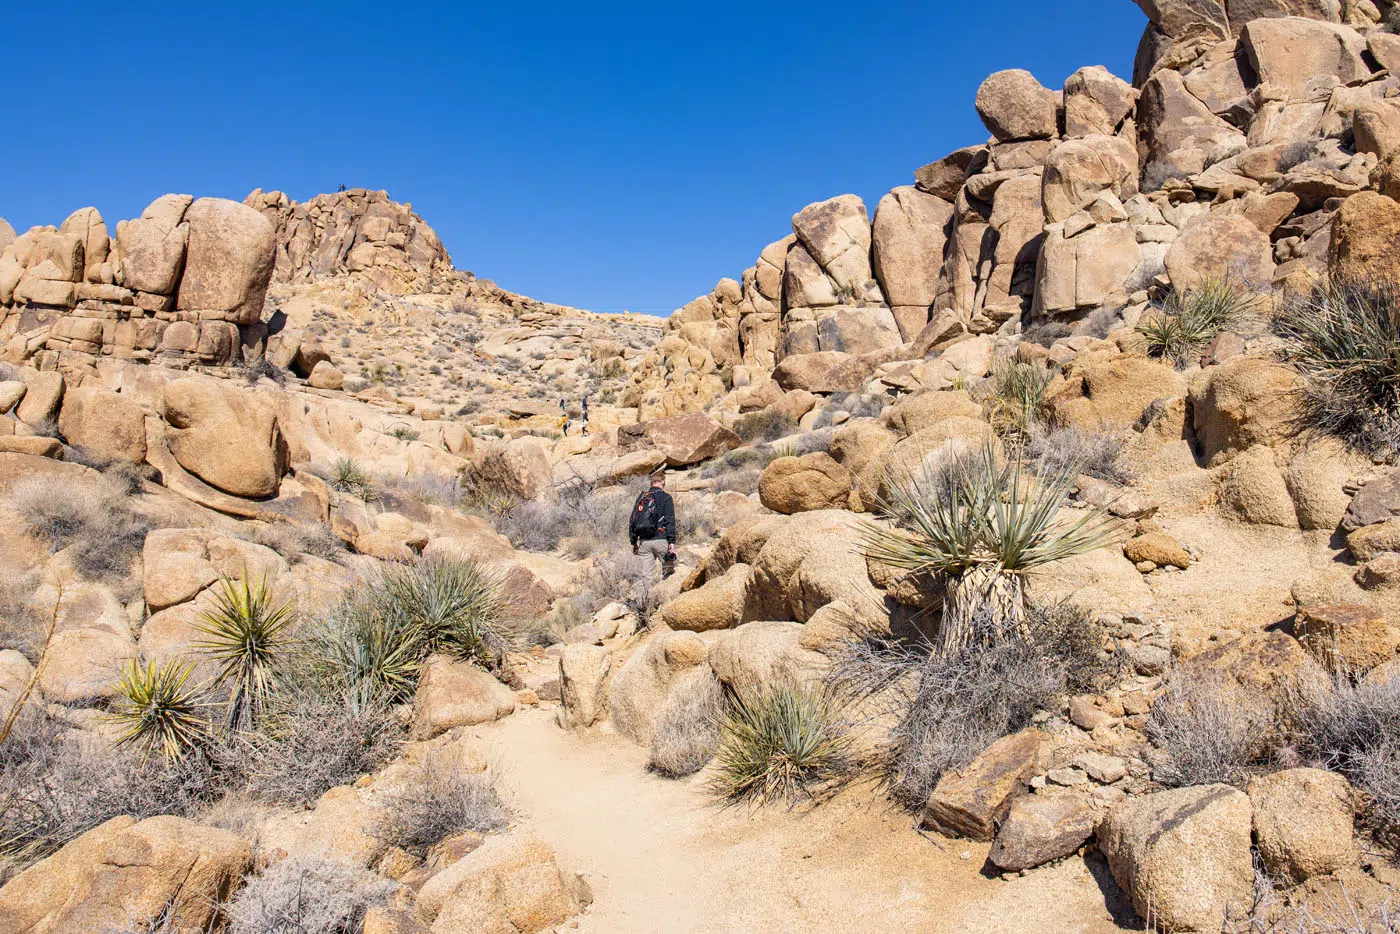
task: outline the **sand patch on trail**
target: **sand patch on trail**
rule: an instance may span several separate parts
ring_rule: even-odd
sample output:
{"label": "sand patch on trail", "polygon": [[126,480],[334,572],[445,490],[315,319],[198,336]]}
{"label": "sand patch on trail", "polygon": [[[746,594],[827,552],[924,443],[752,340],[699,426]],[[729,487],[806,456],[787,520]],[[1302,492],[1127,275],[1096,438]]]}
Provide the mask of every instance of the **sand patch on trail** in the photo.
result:
{"label": "sand patch on trail", "polygon": [[852,790],[814,811],[721,809],[697,780],[669,781],[645,772],[645,751],[616,735],[581,736],[560,730],[547,710],[525,710],[475,732],[500,770],[499,785],[524,825],[555,848],[562,866],[585,874],[594,890],[595,904],[579,921],[578,930],[600,934],[811,932],[919,931],[1096,934],[1125,930],[1113,922],[1103,891],[1083,859],[1073,858],[1009,883],[981,875],[988,846],[949,840],[946,852],[911,829],[912,819],[869,790]]}

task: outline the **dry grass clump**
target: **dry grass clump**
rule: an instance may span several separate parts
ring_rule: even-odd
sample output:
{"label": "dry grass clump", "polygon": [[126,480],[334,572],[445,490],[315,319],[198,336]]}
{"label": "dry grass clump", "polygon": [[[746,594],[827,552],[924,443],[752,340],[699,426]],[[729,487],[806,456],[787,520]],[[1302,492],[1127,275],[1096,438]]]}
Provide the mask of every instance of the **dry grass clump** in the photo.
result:
{"label": "dry grass clump", "polygon": [[1161,784],[1174,787],[1219,783],[1238,783],[1266,758],[1270,750],[1272,711],[1264,705],[1251,703],[1221,681],[1208,678],[1196,678],[1175,683],[1153,702],[1146,732],[1157,751],[1153,758],[1153,778]]}
{"label": "dry grass clump", "polygon": [[272,549],[289,561],[295,561],[305,555],[330,560],[334,560],[346,554],[346,545],[332,530],[328,524],[322,523],[307,525],[279,522],[262,526],[254,530],[250,537],[253,542]]}
{"label": "dry grass clump", "polygon": [[736,696],[723,720],[711,787],[717,794],[733,802],[763,803],[814,801],[838,787],[853,771],[852,743],[839,718],[832,698],[816,687],[781,680],[747,701]]}
{"label": "dry grass clump", "polygon": [[801,429],[797,420],[786,414],[764,409],[739,416],[732,427],[740,438],[749,443],[770,442],[796,433]]}
{"label": "dry grass clump", "polygon": [[12,504],[27,524],[32,534],[45,540],[53,552],[69,548],[73,567],[86,578],[99,579],[124,576],[139,553],[152,526],[148,520],[133,510],[122,487],[109,482],[91,483],[63,483],[47,477],[31,477],[16,483],[11,494]]}
{"label": "dry grass clump", "polygon": [[616,601],[625,605],[645,623],[660,604],[657,573],[647,571],[644,559],[627,552],[603,556],[596,560],[584,576],[579,597],[581,603],[590,615],[609,603]]}
{"label": "dry grass clump", "polygon": [[683,676],[674,686],[667,698],[652,728],[648,766],[653,771],[670,778],[680,778],[697,772],[712,759],[720,745],[721,726],[726,710],[724,688],[709,666],[702,665]]}
{"label": "dry grass clump", "polygon": [[1285,303],[1274,324],[1286,343],[1284,358],[1304,376],[1303,420],[1311,429],[1338,437],[1365,456],[1391,458],[1400,452],[1400,286],[1382,277],[1368,280],[1333,280],[1318,284],[1310,293]]}
{"label": "dry grass clump", "polygon": [[372,907],[385,904],[399,885],[395,882],[380,880],[357,867],[331,860],[299,857],[280,861],[246,883],[226,907],[231,934],[357,934],[362,928],[365,913]]}
{"label": "dry grass clump", "polygon": [[1169,362],[1180,369],[1195,363],[1204,349],[1223,331],[1240,323],[1246,316],[1255,300],[1255,294],[1243,284],[1227,278],[1206,280],[1185,291],[1172,291],[1161,304],[1136,327],[1136,332],[1146,340],[1148,356]]}
{"label": "dry grass clump", "polygon": [[979,393],[984,408],[994,430],[1003,435],[1009,434],[1016,435],[1025,432],[1040,421],[1045,391],[1055,373],[1043,366],[1021,362],[1002,357],[994,360],[990,378]]}
{"label": "dry grass clump", "polygon": [[966,764],[994,741],[1029,725],[1037,710],[1054,708],[1067,688],[1072,670],[1080,683],[1100,683],[1100,647],[1092,639],[1066,638],[1060,628],[1065,622],[1046,622],[1009,635],[997,634],[989,611],[976,625],[987,632],[948,655],[938,654],[930,645],[881,642],[853,643],[836,659],[827,679],[836,693],[867,702],[874,717],[896,721],[876,762],[895,798],[912,809],[922,808],[940,778],[947,772]]}
{"label": "dry grass clump", "polygon": [[1117,485],[1127,484],[1132,478],[1130,471],[1119,462],[1126,442],[1123,434],[1109,431],[1085,431],[1071,427],[1052,427],[1036,423],[1025,433],[1023,455],[1035,473],[1054,475],[1071,468],[1077,469],[1079,473]]}
{"label": "dry grass clump", "polygon": [[508,815],[488,773],[470,773],[459,770],[453,762],[444,762],[437,756],[429,756],[409,771],[399,783],[378,797],[372,831],[373,835],[387,844],[421,854],[436,843],[463,831],[485,833],[506,827]]}
{"label": "dry grass clump", "polygon": [[46,628],[45,621],[29,602],[34,590],[33,579],[13,580],[0,580],[0,648],[17,650],[32,664],[36,664],[42,652]]}
{"label": "dry grass clump", "polygon": [[1365,680],[1356,685],[1343,676],[1330,685],[1313,685],[1300,690],[1291,706],[1296,710],[1302,751],[1328,768],[1343,774],[1368,797],[1368,817],[1376,828],[1393,843],[1400,844],[1400,673],[1383,680]]}
{"label": "dry grass clump", "polygon": [[200,755],[171,762],[143,756],[125,748],[109,749],[75,734],[49,717],[24,717],[0,746],[0,882],[114,816],[129,815],[140,818],[163,814],[194,815],[217,793],[211,763]]}

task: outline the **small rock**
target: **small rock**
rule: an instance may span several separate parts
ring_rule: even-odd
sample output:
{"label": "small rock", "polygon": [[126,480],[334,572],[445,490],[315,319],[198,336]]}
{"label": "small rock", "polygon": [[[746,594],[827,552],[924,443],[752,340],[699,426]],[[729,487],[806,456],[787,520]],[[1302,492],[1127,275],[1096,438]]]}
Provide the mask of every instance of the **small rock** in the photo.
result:
{"label": "small rock", "polygon": [[1096,706],[1090,697],[1081,695],[1070,699],[1069,706],[1069,715],[1072,722],[1084,730],[1092,731],[1095,727],[1113,722],[1113,717]]}
{"label": "small rock", "polygon": [[1075,768],[1052,769],[1047,773],[1047,777],[1050,782],[1061,786],[1070,787],[1088,783],[1088,777],[1085,772]]}
{"label": "small rock", "polygon": [[1123,646],[1127,660],[1137,674],[1143,676],[1155,676],[1163,674],[1171,661],[1171,652],[1165,648],[1144,643],[1129,643]]}
{"label": "small rock", "polygon": [[1073,766],[1086,772],[1094,781],[1104,784],[1110,784],[1123,778],[1127,773],[1127,765],[1123,759],[1094,752],[1086,752],[1077,757],[1073,762]]}

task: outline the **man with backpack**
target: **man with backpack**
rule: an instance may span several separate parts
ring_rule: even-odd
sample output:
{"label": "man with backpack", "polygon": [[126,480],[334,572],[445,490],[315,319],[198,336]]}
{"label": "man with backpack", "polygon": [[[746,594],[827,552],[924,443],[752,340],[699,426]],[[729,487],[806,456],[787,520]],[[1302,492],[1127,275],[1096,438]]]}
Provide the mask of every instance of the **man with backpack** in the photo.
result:
{"label": "man with backpack", "polygon": [[675,559],[676,524],[673,498],[665,491],[665,474],[659,471],[652,475],[650,488],[639,496],[633,508],[629,523],[629,536],[634,554],[644,557],[648,575],[654,570],[657,559],[663,560],[663,576],[668,576],[674,567]]}

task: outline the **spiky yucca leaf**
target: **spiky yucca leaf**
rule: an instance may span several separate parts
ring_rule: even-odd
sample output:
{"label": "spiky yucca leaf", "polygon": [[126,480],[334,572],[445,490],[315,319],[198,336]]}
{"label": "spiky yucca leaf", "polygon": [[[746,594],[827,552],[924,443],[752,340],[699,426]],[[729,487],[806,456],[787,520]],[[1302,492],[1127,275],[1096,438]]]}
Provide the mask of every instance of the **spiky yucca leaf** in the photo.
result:
{"label": "spiky yucca leaf", "polygon": [[345,690],[362,707],[381,697],[397,699],[413,693],[424,652],[422,633],[397,614],[386,612],[381,594],[371,589],[350,591],[336,609],[317,624],[312,639],[313,667],[319,676]]}
{"label": "spiky yucca leaf", "polygon": [[202,613],[195,628],[207,637],[195,645],[221,664],[215,683],[230,685],[229,726],[238,729],[264,704],[274,687],[279,656],[293,643],[287,632],[296,619],[295,605],[288,599],[277,600],[270,591],[265,574],[252,581],[246,567],[241,578],[220,577],[213,608]]}
{"label": "spiky yucca leaf", "polygon": [[148,754],[159,750],[169,761],[180,759],[208,735],[210,726],[201,712],[209,706],[196,688],[187,685],[194,665],[170,659],[158,664],[130,659],[123,666],[117,688],[117,698],[109,718],[126,728],[117,741],[118,745],[132,744],[143,748]]}
{"label": "spiky yucca leaf", "polygon": [[472,658],[488,666],[498,665],[504,646],[504,609],[501,577],[478,561],[447,556],[435,556],[389,570],[382,580],[385,614],[397,617],[405,630],[417,630],[427,652],[445,652],[463,658]]}
{"label": "spiky yucca leaf", "polygon": [[730,800],[763,803],[779,801],[793,803],[805,797],[810,799],[829,789],[850,771],[851,763],[851,742],[838,723],[831,700],[815,687],[782,681],[748,701],[736,697],[722,723],[720,745],[716,754],[712,790]]}
{"label": "spiky yucca leaf", "polygon": [[367,503],[377,499],[373,478],[363,466],[350,457],[341,457],[336,460],[331,468],[329,482],[334,489],[348,493]]}
{"label": "spiky yucca leaf", "polygon": [[1039,421],[1045,391],[1053,376],[1052,371],[1043,366],[1019,362],[1005,358],[997,358],[993,364],[990,386],[983,402],[993,427],[1000,433],[1020,434]]}

